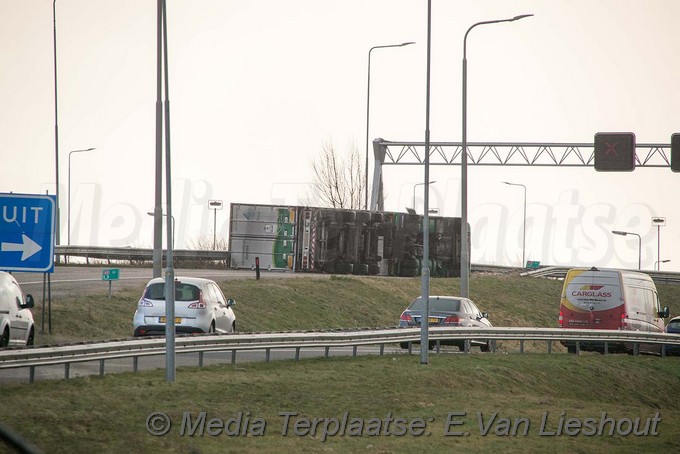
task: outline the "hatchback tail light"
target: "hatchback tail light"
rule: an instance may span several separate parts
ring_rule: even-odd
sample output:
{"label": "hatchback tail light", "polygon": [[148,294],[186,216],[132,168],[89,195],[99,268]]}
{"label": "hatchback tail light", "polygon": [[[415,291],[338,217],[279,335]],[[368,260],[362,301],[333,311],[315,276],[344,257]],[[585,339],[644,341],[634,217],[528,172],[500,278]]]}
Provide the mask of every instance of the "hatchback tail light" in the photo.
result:
{"label": "hatchback tail light", "polygon": [[449,316],[445,318],[443,322],[444,324],[448,324],[459,325],[460,323],[460,318],[457,316]]}
{"label": "hatchback tail light", "polygon": [[205,309],[207,306],[203,299],[203,292],[199,290],[199,299],[197,302],[191,303],[188,307],[188,308],[193,309]]}
{"label": "hatchback tail light", "polygon": [[144,298],[141,298],[138,304],[139,307],[153,307],[153,304],[148,300]]}

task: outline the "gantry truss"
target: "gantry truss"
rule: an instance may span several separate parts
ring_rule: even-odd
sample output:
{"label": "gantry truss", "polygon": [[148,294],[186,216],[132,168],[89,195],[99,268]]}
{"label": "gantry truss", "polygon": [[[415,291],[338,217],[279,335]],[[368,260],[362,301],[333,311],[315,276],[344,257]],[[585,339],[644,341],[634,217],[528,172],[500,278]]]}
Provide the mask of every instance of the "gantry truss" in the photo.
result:
{"label": "gantry truss", "polygon": [[[590,167],[594,164],[594,143],[553,143],[467,142],[467,164],[477,166],[536,166]],[[383,197],[382,193],[383,179],[382,167],[388,165],[425,165],[425,142],[409,142],[389,141],[379,138],[373,140],[374,158],[374,170],[371,195],[371,209],[383,210]],[[636,144],[636,167],[670,167],[670,144]],[[462,142],[431,142],[429,152],[429,165],[461,165]]]}

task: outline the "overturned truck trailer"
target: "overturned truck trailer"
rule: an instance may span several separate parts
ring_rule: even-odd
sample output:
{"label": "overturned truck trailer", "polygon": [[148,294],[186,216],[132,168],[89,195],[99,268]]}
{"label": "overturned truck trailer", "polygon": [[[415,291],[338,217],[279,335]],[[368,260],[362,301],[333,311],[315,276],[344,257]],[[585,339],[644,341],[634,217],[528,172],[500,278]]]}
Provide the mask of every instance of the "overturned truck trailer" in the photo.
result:
{"label": "overturned truck trailer", "polygon": [[[423,253],[423,217],[413,214],[296,206],[281,206],[232,203],[230,214],[229,246],[232,268],[254,268],[257,260],[261,269],[344,274],[408,276],[416,276],[421,273]],[[430,216],[430,255],[430,276],[460,276],[460,256],[461,252],[460,229],[461,223],[460,218]]]}

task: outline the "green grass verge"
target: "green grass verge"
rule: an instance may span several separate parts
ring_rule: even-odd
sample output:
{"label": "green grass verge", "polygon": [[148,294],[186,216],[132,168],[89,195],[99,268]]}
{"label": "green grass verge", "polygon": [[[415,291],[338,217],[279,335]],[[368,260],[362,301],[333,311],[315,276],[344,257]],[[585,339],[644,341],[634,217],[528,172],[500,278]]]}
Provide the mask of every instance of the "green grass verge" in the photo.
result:
{"label": "green grass verge", "polygon": [[[680,412],[671,395],[680,385],[680,361],[676,358],[552,354],[505,355],[473,354],[469,355],[432,355],[429,365],[421,365],[417,355],[389,355],[382,357],[337,358],[178,369],[176,382],[166,383],[163,371],[115,374],[99,378],[85,377],[64,381],[4,386],[0,410],[11,417],[9,423],[46,452],[167,452],[171,453],[276,452],[487,452],[498,450],[505,452],[671,452],[680,438]],[[166,414],[173,423],[167,435],[153,436],[146,429],[147,418],[156,411]],[[384,422],[390,417],[424,425],[424,433]],[[346,411],[350,423],[343,435],[331,435],[337,427],[331,418],[342,420]],[[323,421],[314,434],[307,425],[315,419],[328,419],[328,434],[323,441]],[[202,411],[206,414],[206,425],[189,436],[189,428],[196,425]],[[641,418],[637,431],[648,435],[627,434],[636,418]],[[283,413],[292,413],[285,436]],[[559,422],[572,419],[570,432]],[[378,436],[377,425],[373,418],[384,421]],[[577,430],[574,420],[589,425]],[[241,413],[241,424],[231,421]],[[229,436],[230,431],[247,435]],[[182,436],[182,420],[187,424]]]}

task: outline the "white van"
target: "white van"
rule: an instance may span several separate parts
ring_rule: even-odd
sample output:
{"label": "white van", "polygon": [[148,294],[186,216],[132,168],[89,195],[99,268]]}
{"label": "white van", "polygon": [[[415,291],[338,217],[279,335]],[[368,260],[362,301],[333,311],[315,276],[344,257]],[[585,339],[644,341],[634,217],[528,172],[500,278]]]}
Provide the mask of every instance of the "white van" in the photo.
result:
{"label": "white van", "polygon": [[[559,318],[559,327],[567,329],[599,329],[656,332],[663,333],[665,328],[663,318],[670,316],[668,307],[661,308],[657,290],[651,277],[644,273],[610,269],[598,269],[594,267],[572,269],[567,272],[562,291]],[[604,342],[583,342],[579,341],[580,350],[604,351]],[[640,352],[660,353],[662,345],[650,344],[640,344]],[[632,344],[610,345],[608,351],[632,351]],[[570,353],[576,353],[575,341],[562,341]]]}
{"label": "white van", "polygon": [[0,348],[16,345],[34,345],[35,329],[33,317],[30,308],[34,307],[34,302],[33,298],[30,294],[25,297],[18,283],[12,275],[6,272],[0,271]]}

